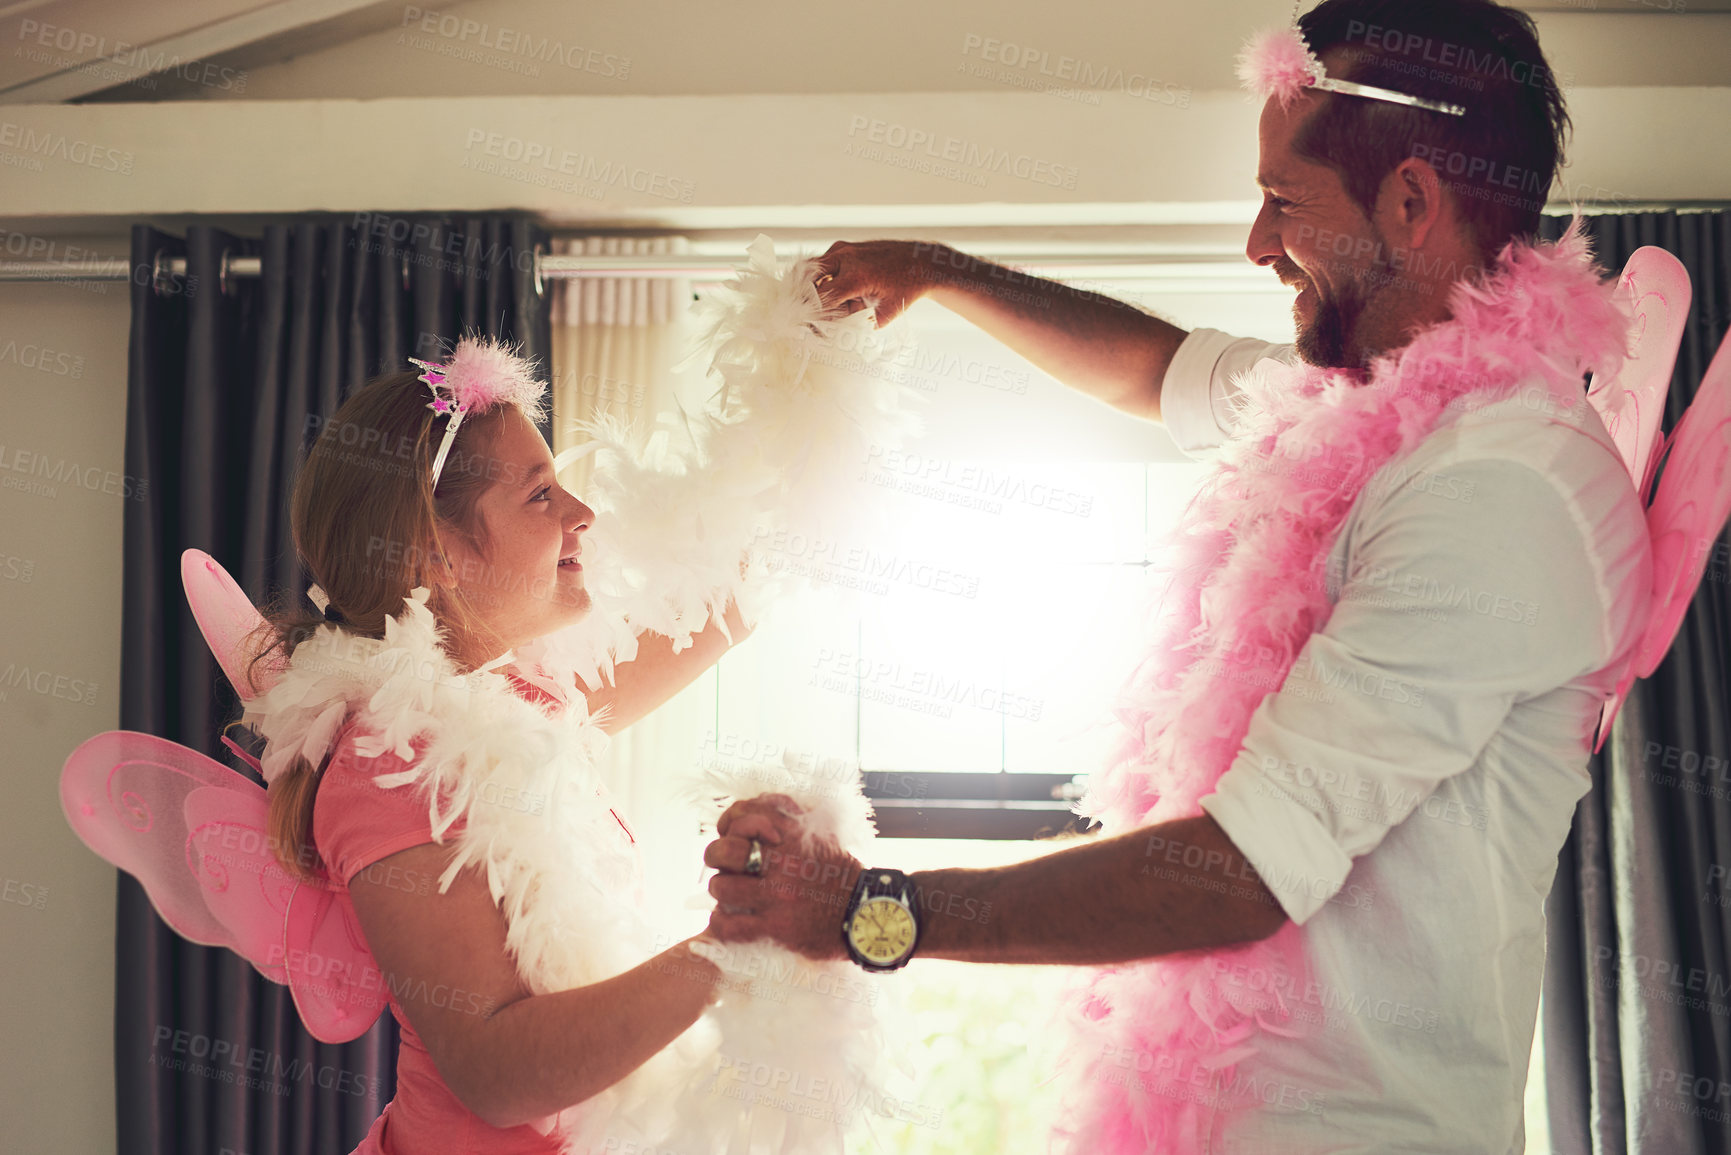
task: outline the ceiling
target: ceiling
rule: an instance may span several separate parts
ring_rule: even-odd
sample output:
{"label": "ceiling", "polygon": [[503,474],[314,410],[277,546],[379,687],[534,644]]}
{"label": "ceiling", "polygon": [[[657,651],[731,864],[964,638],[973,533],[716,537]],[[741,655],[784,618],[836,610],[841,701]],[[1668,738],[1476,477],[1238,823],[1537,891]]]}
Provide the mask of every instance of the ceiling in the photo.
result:
{"label": "ceiling", "polygon": [[[0,7],[0,74],[0,99],[11,103],[104,100],[372,98],[447,95],[669,95],[760,93],[1015,91],[1082,68],[1168,104],[1193,91],[1234,87],[1231,59],[1246,33],[1289,17],[1285,0],[1108,0],[1079,8],[1040,0],[882,0],[872,5],[818,5],[806,0],[739,0],[725,5],[683,0],[590,0],[577,9],[566,0],[471,0],[417,5],[336,0],[185,0],[146,4],[98,0],[25,0]],[[1731,0],[1545,0],[1518,5],[1535,14],[1553,69],[1568,86],[1731,85]]]}

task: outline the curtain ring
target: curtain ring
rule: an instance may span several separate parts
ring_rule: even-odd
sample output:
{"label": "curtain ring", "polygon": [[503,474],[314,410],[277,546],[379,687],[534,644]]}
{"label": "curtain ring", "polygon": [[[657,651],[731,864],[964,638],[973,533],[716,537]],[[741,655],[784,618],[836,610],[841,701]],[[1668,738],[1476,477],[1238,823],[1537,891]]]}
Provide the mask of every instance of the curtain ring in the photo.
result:
{"label": "curtain ring", "polygon": [[173,275],[168,249],[165,245],[154,252],[152,263],[152,292],[158,296],[168,296],[174,292]]}
{"label": "curtain ring", "polygon": [[532,255],[533,289],[537,300],[545,296],[545,288],[543,276],[543,258],[546,254],[546,247],[542,242],[538,242],[533,246]]}
{"label": "curtain ring", "polygon": [[236,291],[236,286],[231,277],[231,250],[226,246],[222,251],[219,263],[219,292],[224,296],[232,296]]}

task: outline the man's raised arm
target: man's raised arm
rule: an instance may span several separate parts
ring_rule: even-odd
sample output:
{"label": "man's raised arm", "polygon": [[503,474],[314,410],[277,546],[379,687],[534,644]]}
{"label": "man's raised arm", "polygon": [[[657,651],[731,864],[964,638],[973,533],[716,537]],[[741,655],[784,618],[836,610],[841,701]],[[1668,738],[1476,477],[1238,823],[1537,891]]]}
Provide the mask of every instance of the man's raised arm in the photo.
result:
{"label": "man's raised arm", "polygon": [[887,324],[917,299],[928,297],[981,328],[1063,383],[1133,415],[1159,421],[1161,388],[1165,372],[1186,331],[1124,302],[1019,272],[932,242],[885,241],[835,244],[818,260],[828,276],[819,276],[819,289],[827,303],[844,303],[850,311],[875,306],[879,325]]}

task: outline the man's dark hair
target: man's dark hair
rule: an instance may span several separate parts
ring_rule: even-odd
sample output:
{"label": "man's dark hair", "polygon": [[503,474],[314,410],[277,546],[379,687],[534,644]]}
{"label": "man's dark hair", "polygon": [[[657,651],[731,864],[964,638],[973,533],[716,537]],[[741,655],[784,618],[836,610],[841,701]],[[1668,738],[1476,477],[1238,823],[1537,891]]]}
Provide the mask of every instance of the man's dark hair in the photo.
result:
{"label": "man's dark hair", "polygon": [[1417,156],[1435,167],[1480,252],[1489,259],[1511,238],[1533,236],[1562,158],[1569,121],[1562,95],[1538,45],[1534,23],[1527,14],[1488,0],[1326,0],[1298,20],[1310,48],[1328,64],[1329,76],[1466,107],[1464,117],[1345,94],[1331,94],[1293,140],[1296,153],[1338,170],[1348,193],[1370,216],[1384,177],[1405,158]]}

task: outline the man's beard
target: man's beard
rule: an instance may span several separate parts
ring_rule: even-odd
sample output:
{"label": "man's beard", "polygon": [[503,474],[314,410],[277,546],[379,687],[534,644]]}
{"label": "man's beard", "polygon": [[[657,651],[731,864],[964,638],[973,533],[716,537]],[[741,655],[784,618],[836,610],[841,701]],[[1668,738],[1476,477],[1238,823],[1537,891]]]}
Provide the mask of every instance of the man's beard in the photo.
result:
{"label": "man's beard", "polygon": [[1323,297],[1315,281],[1304,277],[1295,263],[1277,262],[1275,267],[1284,282],[1302,278],[1315,297],[1314,315],[1308,325],[1295,314],[1298,331],[1295,348],[1300,357],[1309,364],[1324,368],[1358,369],[1363,367],[1366,359],[1357,329],[1372,295],[1358,278],[1337,284],[1334,297]]}
{"label": "man's beard", "polygon": [[1354,332],[1368,302],[1368,296],[1355,281],[1339,287],[1339,296],[1324,299],[1318,292],[1314,318],[1309,326],[1300,328],[1296,345],[1297,351],[1305,361],[1323,368],[1357,369],[1363,366],[1362,347],[1353,341]]}

